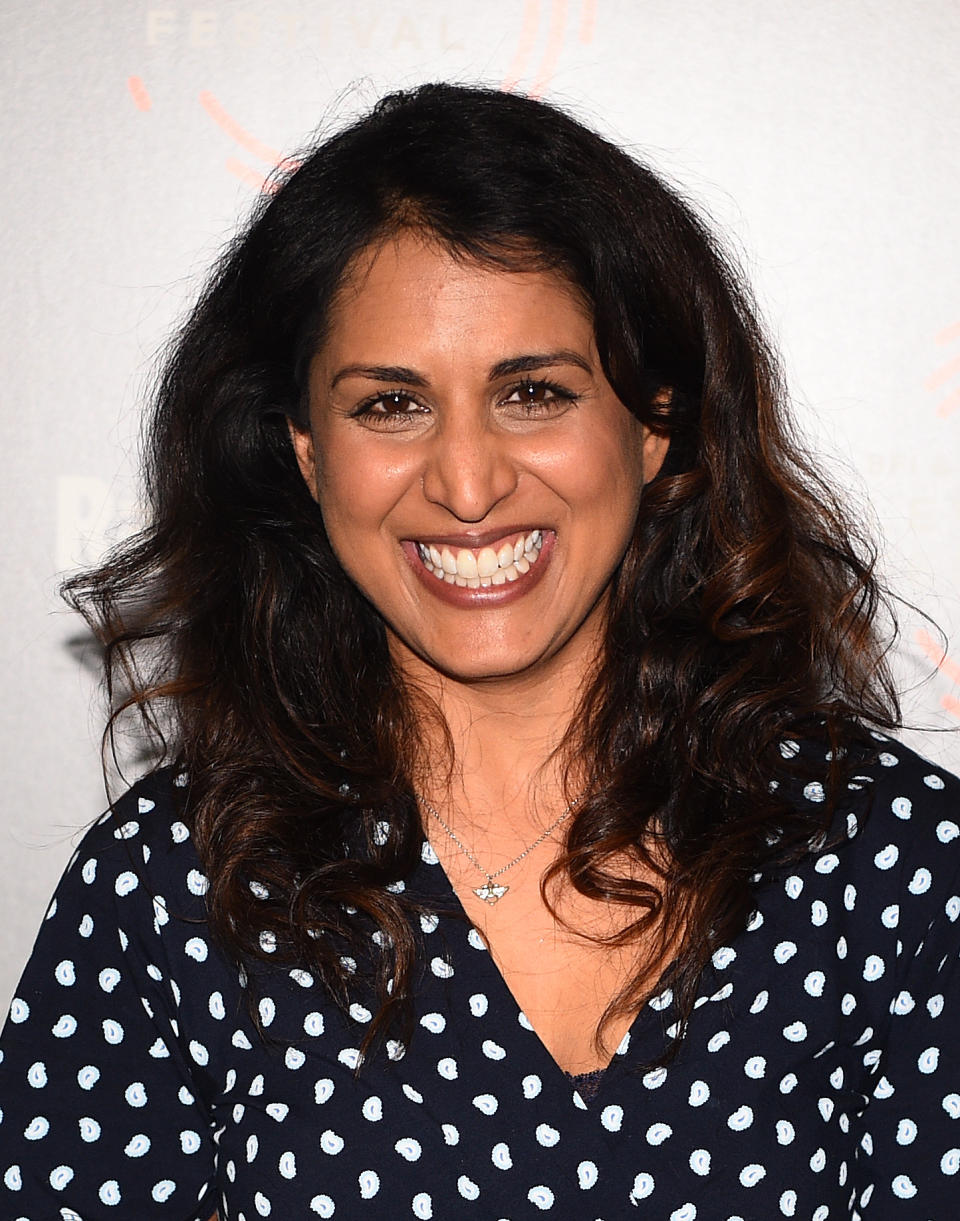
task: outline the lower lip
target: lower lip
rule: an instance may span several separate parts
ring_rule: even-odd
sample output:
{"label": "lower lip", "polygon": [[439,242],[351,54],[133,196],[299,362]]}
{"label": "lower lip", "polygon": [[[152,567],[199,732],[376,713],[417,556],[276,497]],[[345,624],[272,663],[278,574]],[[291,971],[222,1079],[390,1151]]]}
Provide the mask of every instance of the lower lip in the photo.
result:
{"label": "lower lip", "polygon": [[516,581],[497,586],[480,587],[475,589],[441,580],[428,571],[423,564],[415,543],[411,541],[404,541],[401,546],[405,556],[423,586],[438,599],[452,606],[464,609],[480,609],[497,607],[522,597],[536,586],[542,577],[550,559],[555,541],[555,534],[551,531],[543,531],[543,539],[539,556],[527,573],[519,575]]}

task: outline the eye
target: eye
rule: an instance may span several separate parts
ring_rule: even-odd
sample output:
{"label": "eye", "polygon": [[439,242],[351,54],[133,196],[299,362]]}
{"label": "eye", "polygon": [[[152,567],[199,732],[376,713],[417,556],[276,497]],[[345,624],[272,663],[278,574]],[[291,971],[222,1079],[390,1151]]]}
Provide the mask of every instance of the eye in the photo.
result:
{"label": "eye", "polygon": [[398,389],[378,393],[363,400],[351,413],[352,418],[378,425],[394,426],[401,425],[412,417],[427,410],[420,402],[407,392]]}
{"label": "eye", "polygon": [[525,415],[538,415],[557,414],[576,402],[578,397],[575,393],[557,384],[547,381],[529,379],[510,388],[501,401],[503,405],[519,410]]}

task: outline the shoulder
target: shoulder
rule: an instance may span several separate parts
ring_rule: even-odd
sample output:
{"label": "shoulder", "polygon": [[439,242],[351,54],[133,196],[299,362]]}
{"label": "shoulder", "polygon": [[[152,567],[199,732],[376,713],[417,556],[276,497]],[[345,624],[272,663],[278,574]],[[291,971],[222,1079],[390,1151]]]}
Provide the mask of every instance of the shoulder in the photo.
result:
{"label": "shoulder", "polygon": [[901,861],[926,854],[954,870],[960,863],[960,778],[924,758],[901,742],[877,735],[875,753],[857,764],[847,784],[851,794],[863,794],[863,826],[856,815],[857,801],[847,815],[848,831],[854,833],[863,831],[866,843],[873,845],[881,852],[889,845],[889,851],[876,862],[881,871],[889,870]]}
{"label": "shoulder", "polygon": [[205,915],[203,900],[208,885],[183,814],[185,778],[169,767],[145,775],[116,800],[84,834],[65,872],[64,883],[113,900],[137,896],[173,900],[178,908],[200,917]]}
{"label": "shoulder", "polygon": [[[899,741],[873,734],[875,747],[858,759],[837,802],[831,832],[798,872],[845,887],[845,902],[870,909],[884,925],[896,927],[905,942],[921,940],[931,923],[946,916],[952,924],[960,915],[960,779],[926,759]],[[823,788],[814,782],[805,788],[803,800],[823,801]]]}
{"label": "shoulder", "polygon": [[902,743],[888,738],[878,739],[876,756],[853,776],[850,783],[862,783],[870,794],[865,827],[865,844],[872,853],[870,864],[874,877],[887,874],[895,877],[907,897],[918,899],[927,894],[944,897],[955,896],[960,879],[960,778],[929,761]]}
{"label": "shoulder", "polygon": [[[899,850],[928,844],[937,852],[946,847],[945,859],[958,859],[960,851],[960,795],[960,778],[925,758],[900,741],[878,733],[871,733],[871,747],[857,746],[846,773],[845,789],[834,797],[834,820],[828,838],[860,839],[862,844],[888,835]],[[827,799],[827,777],[831,755],[822,744],[805,740],[785,742],[780,746],[785,758],[801,754],[809,780],[802,784],[790,779],[784,783],[792,804],[799,803],[811,810]]]}

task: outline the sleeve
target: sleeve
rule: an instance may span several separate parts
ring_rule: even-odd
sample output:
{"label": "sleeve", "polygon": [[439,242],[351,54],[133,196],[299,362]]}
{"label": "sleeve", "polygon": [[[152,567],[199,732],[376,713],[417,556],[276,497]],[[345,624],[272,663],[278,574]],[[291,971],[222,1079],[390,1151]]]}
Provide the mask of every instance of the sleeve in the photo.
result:
{"label": "sleeve", "polygon": [[[163,902],[146,882],[142,867],[152,854],[144,836],[126,843],[125,828],[110,816],[85,836],[51,903],[0,1038],[0,1216],[25,1221],[93,1221],[122,1217],[176,1221],[207,1221],[216,1210],[214,1129],[194,1067],[180,1045],[176,1015],[177,986],[158,947],[154,920],[168,918],[155,907]],[[120,802],[121,819],[155,804],[134,792]]]}
{"label": "sleeve", "polygon": [[[855,1165],[851,1215],[864,1221],[927,1221],[956,1216],[960,1189],[960,1059],[955,1042],[960,1020],[960,879],[954,874],[952,888],[941,892],[936,911],[904,965],[900,986],[892,1001],[888,1038],[875,1075],[875,1087],[862,1116],[863,1128]],[[913,902],[931,882],[931,870],[921,867],[914,872],[903,899]],[[939,823],[938,835],[952,839],[959,831],[951,820]]]}

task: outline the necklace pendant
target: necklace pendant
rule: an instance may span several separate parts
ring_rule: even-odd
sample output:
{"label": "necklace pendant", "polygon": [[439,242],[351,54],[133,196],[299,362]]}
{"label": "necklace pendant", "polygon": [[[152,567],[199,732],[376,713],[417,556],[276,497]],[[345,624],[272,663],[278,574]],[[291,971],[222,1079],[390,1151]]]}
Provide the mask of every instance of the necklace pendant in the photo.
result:
{"label": "necklace pendant", "polygon": [[505,885],[499,885],[491,881],[489,881],[481,887],[474,889],[474,893],[482,900],[491,905],[495,904],[509,891],[509,886]]}

